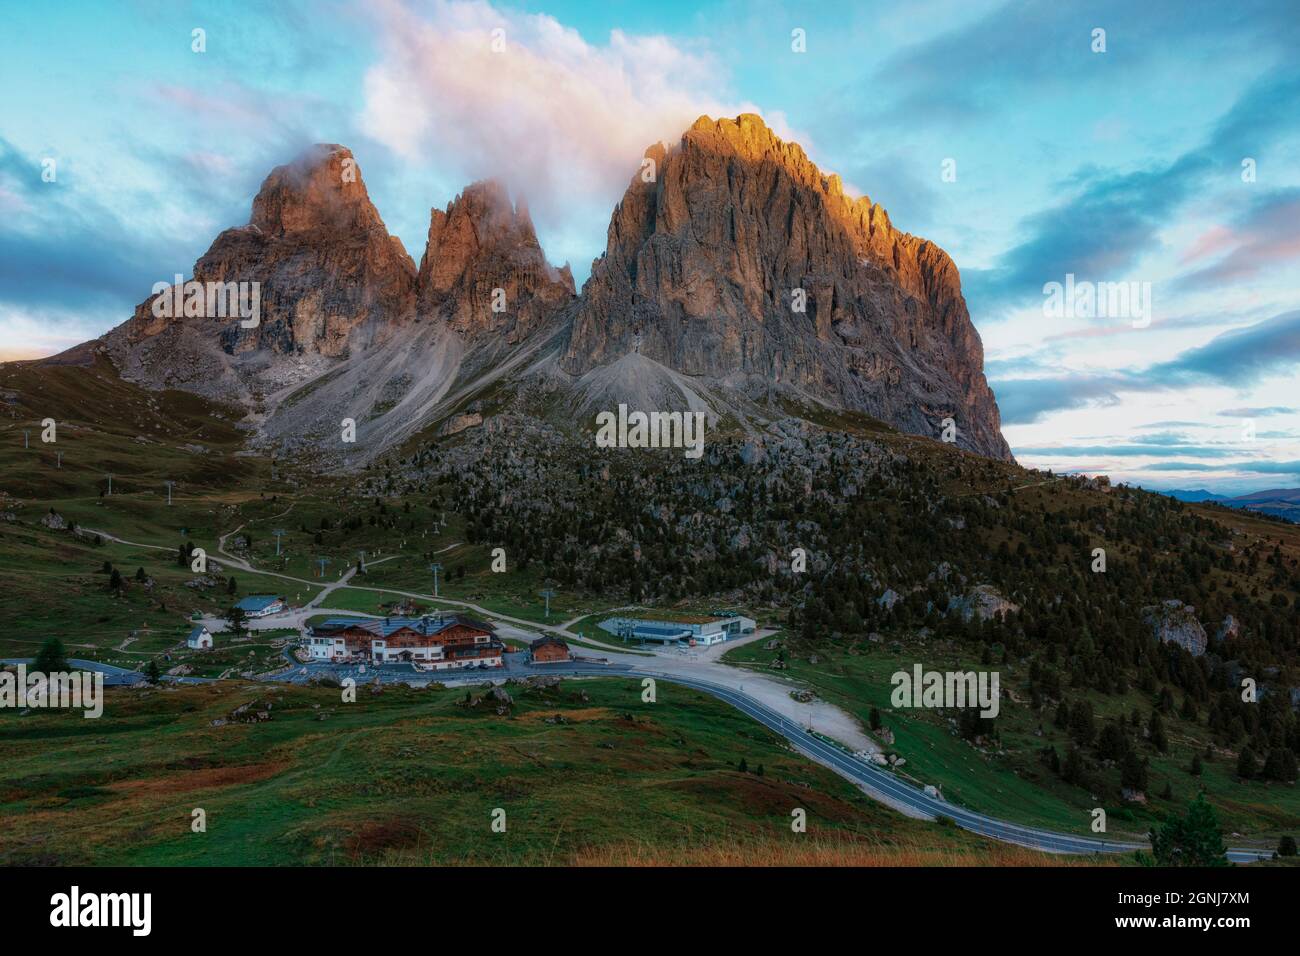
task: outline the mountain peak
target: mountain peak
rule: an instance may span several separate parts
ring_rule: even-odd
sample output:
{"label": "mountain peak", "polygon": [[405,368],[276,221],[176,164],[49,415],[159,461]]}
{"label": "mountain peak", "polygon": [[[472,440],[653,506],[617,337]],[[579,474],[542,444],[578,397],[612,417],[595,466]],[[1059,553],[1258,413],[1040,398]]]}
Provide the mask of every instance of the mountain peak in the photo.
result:
{"label": "mountain peak", "polygon": [[606,254],[595,262],[575,316],[561,367],[578,377],[635,352],[667,369],[723,386],[746,397],[784,393],[861,411],[911,432],[939,437],[951,417],[960,446],[994,457],[1009,458],[993,396],[983,376],[983,349],[966,309],[955,264],[938,246],[895,230],[883,209],[866,199],[849,200],[838,176],[823,173],[796,143],[782,141],[758,115],[742,114],[733,119],[702,116],[667,151],[653,145],[644,155],[655,160],[654,176],[636,175],[610,221]]}
{"label": "mountain peak", "polygon": [[507,188],[498,179],[476,181],[467,187],[444,209],[432,208],[426,248],[420,266],[420,282],[423,289],[436,294],[446,293],[461,279],[472,260],[491,247],[541,248],[525,203],[512,204]]}
{"label": "mountain peak", "polygon": [[537,237],[525,200],[512,203],[507,187],[497,179],[472,182],[444,209],[432,208],[426,248],[420,264],[418,280],[418,310],[421,315],[439,315],[460,332],[470,334],[486,329],[504,333],[507,341],[516,341],[576,294],[569,269],[556,269],[548,263]]}
{"label": "mountain peak", "polygon": [[346,232],[364,231],[383,227],[383,222],[370,200],[358,165],[350,150],[338,144],[314,144],[290,163],[274,168],[263,182],[253,202],[250,224],[267,236],[278,237],[324,228]]}

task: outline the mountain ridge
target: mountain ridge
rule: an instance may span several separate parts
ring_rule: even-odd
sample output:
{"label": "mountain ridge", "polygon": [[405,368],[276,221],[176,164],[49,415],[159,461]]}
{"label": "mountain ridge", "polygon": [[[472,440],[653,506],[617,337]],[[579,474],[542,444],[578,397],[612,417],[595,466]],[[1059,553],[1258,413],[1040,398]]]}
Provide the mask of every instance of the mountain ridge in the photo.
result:
{"label": "mountain ridge", "polygon": [[996,404],[983,374],[983,347],[966,311],[955,264],[938,246],[894,229],[884,209],[867,198],[849,199],[836,175],[818,170],[798,144],[781,141],[756,114],[743,114],[734,120],[700,117],[673,147],[651,146],[611,219],[606,254],[596,261],[577,307],[561,368],[575,375],[634,352],[679,372],[712,380],[751,396],[775,386],[869,414],[912,433],[938,436],[951,418],[959,446],[1009,461]]}
{"label": "mountain ridge", "polygon": [[[937,438],[946,430],[957,447],[1011,461],[992,392],[983,376],[983,348],[966,309],[956,265],[937,245],[895,230],[880,205],[846,196],[837,176],[821,173],[797,143],[784,143],[754,114],[730,119],[699,118],[674,145],[646,149],[653,176],[636,175],[611,217],[606,248],[579,294],[568,267],[549,263],[522,198],[513,202],[503,182],[473,182],[443,209],[431,209],[427,243],[418,266],[375,210],[350,150],[323,143],[270,173],[253,201],[249,224],[223,231],[195,265],[193,282],[257,281],[262,287],[261,323],[250,330],[231,317],[213,333],[202,321],[157,315],[151,295],[126,323],[53,361],[103,350],[127,379],[151,388],[176,387],[243,404],[254,443],[289,452],[316,448],[355,463],[455,416],[478,415],[484,393],[495,395],[495,407],[545,407],[571,425],[619,402],[648,409],[697,409],[751,432],[786,414],[789,403],[861,412],[904,431]],[[357,421],[360,449],[337,448],[339,422]]]}
{"label": "mountain ridge", "polygon": [[1160,493],[1184,502],[1217,504],[1227,507],[1248,510],[1300,523],[1300,488],[1279,488],[1258,491],[1236,496],[1226,496],[1201,489],[1192,491],[1180,489],[1165,490]]}

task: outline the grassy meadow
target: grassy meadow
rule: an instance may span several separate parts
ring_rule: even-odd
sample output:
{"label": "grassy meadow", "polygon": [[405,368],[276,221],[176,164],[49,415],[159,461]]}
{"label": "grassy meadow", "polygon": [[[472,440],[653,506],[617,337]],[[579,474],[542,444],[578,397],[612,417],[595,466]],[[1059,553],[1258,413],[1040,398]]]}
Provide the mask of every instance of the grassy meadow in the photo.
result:
{"label": "grassy meadow", "polygon": [[[0,864],[313,865],[718,862],[708,853],[752,843],[795,863],[822,863],[831,845],[856,846],[861,862],[919,863],[948,859],[1048,864],[1050,857],[996,848],[968,833],[903,817],[871,801],[842,779],[793,752],[783,740],[714,699],[678,687],[660,695],[659,704],[642,704],[637,683],[602,679],[529,689],[510,685],[515,705],[503,717],[487,702],[466,709],[464,689],[360,688],[356,703],[342,704],[338,690],[225,682],[203,686],[113,690],[98,721],[67,712],[0,713]],[[230,721],[231,712],[247,702],[270,712],[271,720],[247,724]],[[791,833],[791,812],[798,807],[807,813],[807,833]],[[206,812],[206,833],[191,832],[194,809]],[[494,809],[505,810],[505,833],[491,829]]]}

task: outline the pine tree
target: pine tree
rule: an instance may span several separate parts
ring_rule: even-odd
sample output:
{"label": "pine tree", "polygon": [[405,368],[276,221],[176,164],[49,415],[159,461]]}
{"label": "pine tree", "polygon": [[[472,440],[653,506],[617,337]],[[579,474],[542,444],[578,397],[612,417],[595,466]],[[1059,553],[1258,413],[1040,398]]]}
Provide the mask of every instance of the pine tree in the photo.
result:
{"label": "pine tree", "polygon": [[1241,752],[1238,760],[1237,775],[1243,780],[1248,780],[1252,779],[1258,775],[1258,767],[1257,760],[1252,750],[1247,746]]}
{"label": "pine tree", "polygon": [[1279,745],[1271,747],[1263,766],[1262,777],[1268,780],[1290,782],[1295,780],[1297,774],[1296,759],[1294,755],[1287,747]]}
{"label": "pine tree", "polygon": [[1057,728],[1064,729],[1069,726],[1070,718],[1070,710],[1068,701],[1062,699],[1059,704],[1054,719],[1054,723]]}
{"label": "pine tree", "polygon": [[1055,746],[1050,745],[1041,751],[1041,759],[1055,775],[1061,776],[1061,763],[1060,758]]}
{"label": "pine tree", "polygon": [[44,642],[38,652],[33,664],[33,670],[46,675],[57,673],[64,673],[71,670],[62,641],[57,637],[51,637]]}
{"label": "pine tree", "polygon": [[1129,743],[1119,722],[1108,722],[1102,729],[1098,742],[1097,753],[1103,759],[1120,761],[1129,750]]}
{"label": "pine tree", "polygon": [[1072,708],[1070,715],[1070,734],[1075,743],[1082,747],[1091,745],[1095,736],[1095,724],[1092,705],[1087,701],[1081,701]]}
{"label": "pine tree", "polygon": [[1162,753],[1168,752],[1168,740],[1159,710],[1153,710],[1148,725],[1148,734],[1153,747]]}
{"label": "pine tree", "polygon": [[1146,791],[1148,786],[1147,765],[1135,752],[1130,751],[1124,755],[1121,767],[1121,786],[1126,789],[1142,793]]}
{"label": "pine tree", "polygon": [[1228,864],[1220,827],[1213,807],[1205,801],[1204,794],[1199,794],[1182,816],[1173,817],[1149,835],[1156,863],[1167,866],[1224,866]]}
{"label": "pine tree", "polygon": [[1065,782],[1078,786],[1084,786],[1086,773],[1081,752],[1076,746],[1071,745],[1067,752],[1066,758],[1062,767],[1061,776]]}

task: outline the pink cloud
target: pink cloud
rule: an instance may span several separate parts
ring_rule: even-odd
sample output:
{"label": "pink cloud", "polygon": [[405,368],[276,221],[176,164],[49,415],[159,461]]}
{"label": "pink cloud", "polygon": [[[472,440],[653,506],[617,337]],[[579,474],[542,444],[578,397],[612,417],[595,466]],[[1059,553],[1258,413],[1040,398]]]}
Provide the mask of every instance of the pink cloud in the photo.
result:
{"label": "pink cloud", "polygon": [[[686,47],[668,38],[613,31],[604,44],[594,45],[550,16],[500,10],[481,0],[454,2],[438,0],[418,14],[400,0],[381,0],[373,8],[380,32],[382,56],[365,74],[362,130],[406,159],[434,166],[465,179],[499,176],[527,199],[534,213],[553,222],[569,220],[585,205],[601,208],[604,220],[638,168],[644,148],[658,141],[675,141],[701,114],[726,115],[758,110],[750,103],[728,101],[713,92],[726,86],[720,69],[704,48]],[[775,128],[788,135],[779,116],[768,116]]]}
{"label": "pink cloud", "polygon": [[1224,226],[1216,225],[1202,233],[1196,240],[1183,254],[1180,259],[1181,264],[1187,264],[1206,257],[1220,254],[1238,241],[1236,234],[1230,229]]}
{"label": "pink cloud", "polygon": [[1254,277],[1266,269],[1300,260],[1300,193],[1293,190],[1265,197],[1235,231],[1224,230],[1222,235],[1206,242],[1207,247],[1231,249],[1215,262],[1189,275],[1186,280],[1193,285],[1214,286]]}

